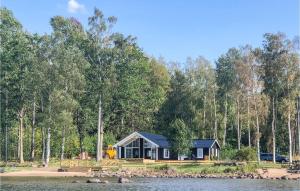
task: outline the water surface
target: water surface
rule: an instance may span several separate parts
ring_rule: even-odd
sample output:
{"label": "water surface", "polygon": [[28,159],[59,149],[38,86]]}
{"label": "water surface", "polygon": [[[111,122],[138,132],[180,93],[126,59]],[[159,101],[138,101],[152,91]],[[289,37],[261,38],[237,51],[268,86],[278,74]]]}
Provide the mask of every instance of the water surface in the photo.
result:
{"label": "water surface", "polygon": [[[202,179],[180,178],[139,178],[131,179],[134,183],[121,184],[117,183],[117,178],[104,179],[111,182],[108,184],[99,184],[85,183],[87,178],[72,177],[68,178],[61,177],[57,178],[35,177],[0,177],[0,190],[27,191],[43,190],[47,191],[58,190],[91,190],[106,191],[110,190],[115,191],[126,190],[130,190],[134,191],[138,190],[157,191],[155,190],[176,191],[190,190],[205,191],[211,190],[218,191],[227,191],[236,190],[249,191],[296,191],[300,191],[300,181],[292,180],[263,180],[241,179]],[[81,181],[79,183],[71,183],[75,180]]]}

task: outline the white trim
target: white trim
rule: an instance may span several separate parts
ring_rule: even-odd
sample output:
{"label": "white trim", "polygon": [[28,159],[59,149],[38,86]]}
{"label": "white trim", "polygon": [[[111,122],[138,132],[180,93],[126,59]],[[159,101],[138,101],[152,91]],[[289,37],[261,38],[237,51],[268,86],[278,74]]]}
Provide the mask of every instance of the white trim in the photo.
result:
{"label": "white trim", "polygon": [[158,145],[152,141],[148,139],[139,133],[137,132],[133,132],[133,133],[129,135],[114,145],[112,146],[115,147],[120,146],[125,143],[132,138],[136,137],[134,136],[140,136],[138,137],[143,138],[152,144],[157,147],[159,147],[159,145]]}
{"label": "white trim", "polygon": [[212,148],[212,147],[216,141],[217,145],[218,143],[219,149],[221,148],[220,145],[216,139],[215,139],[211,146],[209,147]]}
{"label": "white trim", "polygon": [[[163,158],[170,158],[170,157],[169,154],[170,156],[169,149],[164,148],[163,151]],[[167,154],[167,155],[166,156],[166,154]]]}
{"label": "white trim", "polygon": [[121,149],[122,151],[121,147],[118,147],[118,158],[121,159]]}
{"label": "white trim", "polygon": [[[196,158],[200,158],[203,159],[204,155],[204,151],[203,153],[204,149],[202,148],[197,148],[196,150],[197,154],[196,152]],[[199,154],[202,153],[202,155]],[[201,152],[200,153],[200,151],[201,151]]]}

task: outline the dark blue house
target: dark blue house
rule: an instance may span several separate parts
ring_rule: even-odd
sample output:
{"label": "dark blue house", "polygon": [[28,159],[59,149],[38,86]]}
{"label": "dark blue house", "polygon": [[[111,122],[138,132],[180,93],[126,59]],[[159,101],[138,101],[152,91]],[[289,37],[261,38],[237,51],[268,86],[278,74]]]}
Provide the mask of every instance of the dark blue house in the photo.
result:
{"label": "dark blue house", "polygon": [[213,139],[199,139],[193,140],[192,145],[191,152],[191,156],[179,156],[175,153],[172,153],[170,149],[171,145],[166,137],[161,135],[144,132],[134,132],[123,139],[114,145],[117,150],[117,155],[119,159],[140,158],[158,160],[182,160],[186,159],[201,160],[218,159],[220,152],[220,146],[217,140]]}

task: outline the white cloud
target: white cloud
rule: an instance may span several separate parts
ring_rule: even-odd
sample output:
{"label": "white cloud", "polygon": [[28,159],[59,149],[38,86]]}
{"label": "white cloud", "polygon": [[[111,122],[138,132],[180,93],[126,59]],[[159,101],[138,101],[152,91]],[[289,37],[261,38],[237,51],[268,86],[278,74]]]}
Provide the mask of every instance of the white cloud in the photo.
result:
{"label": "white cloud", "polygon": [[78,0],[69,0],[68,3],[68,12],[72,13],[83,12],[85,11],[85,7],[84,5],[79,3],[79,2],[76,1]]}

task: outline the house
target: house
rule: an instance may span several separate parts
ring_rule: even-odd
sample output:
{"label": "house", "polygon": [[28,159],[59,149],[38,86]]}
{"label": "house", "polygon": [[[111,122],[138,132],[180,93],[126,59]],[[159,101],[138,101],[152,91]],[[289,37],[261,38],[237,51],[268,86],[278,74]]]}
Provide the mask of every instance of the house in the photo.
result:
{"label": "house", "polygon": [[165,136],[150,133],[146,132],[133,132],[133,133],[124,138],[113,146],[117,151],[117,157],[120,159],[136,158],[140,158],[156,160],[182,160],[186,159],[201,160],[208,159],[212,158],[217,159],[219,158],[220,150],[220,146],[216,139],[199,139],[193,140],[191,150],[191,156],[177,156],[179,155],[170,151],[171,146],[168,140]]}

